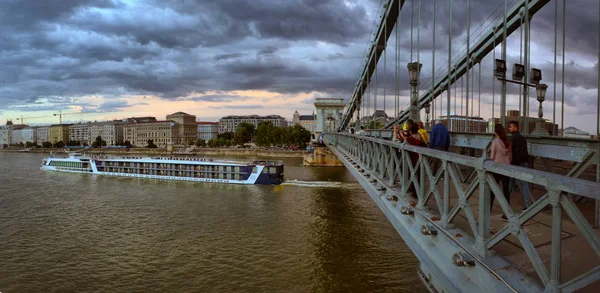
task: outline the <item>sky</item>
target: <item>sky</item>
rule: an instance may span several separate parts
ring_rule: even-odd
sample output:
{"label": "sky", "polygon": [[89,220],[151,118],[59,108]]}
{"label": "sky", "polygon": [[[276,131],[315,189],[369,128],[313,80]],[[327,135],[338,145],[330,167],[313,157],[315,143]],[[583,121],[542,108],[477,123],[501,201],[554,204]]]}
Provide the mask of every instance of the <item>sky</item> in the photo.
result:
{"label": "sky", "polygon": [[[312,114],[315,98],[350,98],[366,55],[365,49],[371,40],[383,7],[382,0],[219,0],[72,0],[38,1],[0,0],[0,123],[22,117],[29,125],[59,123],[55,113],[66,113],[63,122],[112,120],[135,116],[155,116],[160,119],[173,112],[182,111],[195,115],[202,121],[217,121],[222,115],[279,114],[291,120],[294,110],[304,114]],[[401,14],[399,30],[393,29],[386,56],[378,66],[378,84],[370,87],[372,98],[377,87],[378,109],[383,109],[384,91],[386,112],[393,117],[396,91],[402,110],[408,102],[408,84],[406,64],[418,57],[423,66],[422,87],[427,89],[432,71],[432,48],[435,48],[436,68],[443,66],[448,57],[448,1],[437,1],[435,28],[433,24],[433,0],[421,0],[419,43],[417,47],[418,1],[407,0]],[[598,40],[598,0],[578,0],[567,3],[565,71],[565,125],[591,132],[596,132]],[[531,28],[531,65],[543,70],[543,82],[550,86],[544,104],[544,118],[553,119],[554,0],[533,17]],[[492,54],[481,63],[481,111],[476,100],[475,112],[484,118],[498,117],[499,83],[492,84]],[[502,0],[471,0],[471,39],[492,24],[503,8]],[[453,51],[466,44],[467,0],[454,0],[452,30]],[[560,126],[562,39],[562,19],[559,19],[557,93],[558,122]],[[519,61],[520,35],[514,34],[508,40],[508,65]],[[508,86],[508,109],[518,109],[517,86]],[[410,5],[414,5],[413,55],[411,60]],[[537,115],[536,91],[532,91],[530,116]],[[475,71],[475,95],[479,92],[478,71]],[[458,108],[463,103],[458,89]],[[399,50],[399,61],[394,59]]]}

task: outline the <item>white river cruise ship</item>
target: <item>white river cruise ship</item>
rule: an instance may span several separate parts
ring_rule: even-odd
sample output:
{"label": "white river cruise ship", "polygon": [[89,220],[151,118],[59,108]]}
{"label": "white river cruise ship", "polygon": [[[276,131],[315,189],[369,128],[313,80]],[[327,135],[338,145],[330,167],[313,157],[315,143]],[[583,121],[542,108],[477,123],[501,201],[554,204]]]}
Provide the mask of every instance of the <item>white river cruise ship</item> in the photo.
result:
{"label": "white river cruise ship", "polygon": [[70,153],[67,158],[48,157],[43,159],[41,169],[55,171],[115,176],[190,181],[247,184],[280,184],[283,180],[283,161],[259,161],[247,162],[220,160],[192,157],[155,157],[133,156],[105,156],[83,155],[79,153]]}

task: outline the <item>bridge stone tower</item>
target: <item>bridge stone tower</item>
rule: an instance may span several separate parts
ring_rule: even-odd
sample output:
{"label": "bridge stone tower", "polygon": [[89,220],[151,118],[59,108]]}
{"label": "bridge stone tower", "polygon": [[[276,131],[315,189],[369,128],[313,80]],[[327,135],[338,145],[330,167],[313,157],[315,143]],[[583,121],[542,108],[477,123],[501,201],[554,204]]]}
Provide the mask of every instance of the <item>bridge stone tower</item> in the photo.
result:
{"label": "bridge stone tower", "polygon": [[316,127],[315,134],[317,139],[322,132],[335,131],[336,127],[340,125],[342,118],[345,105],[344,99],[338,98],[317,98],[314,104],[316,108]]}

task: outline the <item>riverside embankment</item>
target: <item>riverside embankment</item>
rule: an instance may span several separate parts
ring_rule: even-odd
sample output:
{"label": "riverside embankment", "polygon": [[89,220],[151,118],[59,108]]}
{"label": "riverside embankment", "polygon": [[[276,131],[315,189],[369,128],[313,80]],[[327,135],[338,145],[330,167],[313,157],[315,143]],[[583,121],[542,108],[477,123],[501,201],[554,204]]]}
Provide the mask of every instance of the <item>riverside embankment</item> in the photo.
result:
{"label": "riverside embankment", "polygon": [[[118,155],[131,154],[160,155],[202,156],[221,156],[225,155],[234,156],[252,156],[275,157],[303,157],[306,153],[305,151],[273,150],[254,148],[235,149],[233,148],[198,148],[187,153],[184,149],[177,149],[170,151],[165,149],[141,148],[119,149],[101,149],[87,149],[82,152],[86,153],[103,154],[114,154]],[[32,153],[58,153],[65,152],[64,149],[46,148],[38,148],[28,151]],[[2,149],[3,152],[23,152],[23,150],[17,149]]]}

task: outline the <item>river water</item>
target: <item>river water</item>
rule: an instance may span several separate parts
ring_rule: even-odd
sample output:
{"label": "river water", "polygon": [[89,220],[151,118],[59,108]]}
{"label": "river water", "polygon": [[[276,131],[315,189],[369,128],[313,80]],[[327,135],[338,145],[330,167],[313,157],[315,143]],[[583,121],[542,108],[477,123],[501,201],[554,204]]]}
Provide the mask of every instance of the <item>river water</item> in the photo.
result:
{"label": "river water", "polygon": [[278,186],[249,186],[209,183],[196,183],[109,177],[41,171],[39,167],[43,154],[0,152],[0,292],[346,292],[421,292],[425,290],[417,276],[418,262],[380,210],[345,168],[302,168],[300,158],[285,158],[285,177],[291,182]]}

